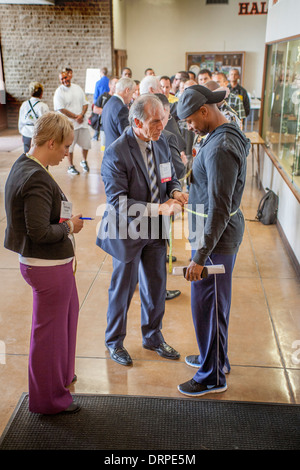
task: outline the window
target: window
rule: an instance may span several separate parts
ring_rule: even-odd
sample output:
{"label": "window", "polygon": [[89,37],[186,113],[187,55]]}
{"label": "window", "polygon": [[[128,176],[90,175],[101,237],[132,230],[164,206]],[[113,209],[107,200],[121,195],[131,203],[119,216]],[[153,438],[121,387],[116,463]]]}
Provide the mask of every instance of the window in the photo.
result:
{"label": "window", "polygon": [[276,43],[268,46],[267,55],[262,127],[262,136],[270,150],[297,190],[300,191],[300,38],[294,40]]}

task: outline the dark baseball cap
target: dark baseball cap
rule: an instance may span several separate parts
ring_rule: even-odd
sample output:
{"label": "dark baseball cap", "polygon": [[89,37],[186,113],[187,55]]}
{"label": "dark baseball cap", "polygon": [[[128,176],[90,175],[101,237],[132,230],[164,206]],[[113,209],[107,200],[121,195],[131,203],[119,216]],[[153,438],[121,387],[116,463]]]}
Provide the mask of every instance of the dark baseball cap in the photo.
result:
{"label": "dark baseball cap", "polygon": [[178,102],[177,109],[177,114],[180,119],[185,119],[189,116],[196,112],[199,108],[205,104],[216,104],[223,101],[226,94],[226,90],[218,91],[212,91],[204,86],[200,85],[193,85],[193,86],[186,88],[180,97]]}

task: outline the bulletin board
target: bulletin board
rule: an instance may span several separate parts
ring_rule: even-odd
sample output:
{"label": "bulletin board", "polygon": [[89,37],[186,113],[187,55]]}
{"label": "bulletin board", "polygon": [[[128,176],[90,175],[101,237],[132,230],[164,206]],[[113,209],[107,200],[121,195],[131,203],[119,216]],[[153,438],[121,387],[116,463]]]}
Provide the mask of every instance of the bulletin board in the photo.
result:
{"label": "bulletin board", "polygon": [[218,71],[223,72],[228,76],[229,71],[231,68],[235,68],[239,70],[240,76],[240,83],[243,84],[244,68],[245,56],[245,52],[186,52],[186,70],[190,70],[194,72],[197,76],[201,69],[208,69],[212,72]]}

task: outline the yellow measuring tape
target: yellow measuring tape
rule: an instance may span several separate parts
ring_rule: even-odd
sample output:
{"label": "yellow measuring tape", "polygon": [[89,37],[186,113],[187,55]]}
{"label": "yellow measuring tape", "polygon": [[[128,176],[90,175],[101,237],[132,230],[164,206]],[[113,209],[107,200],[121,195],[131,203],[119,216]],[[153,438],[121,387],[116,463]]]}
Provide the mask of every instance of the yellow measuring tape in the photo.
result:
{"label": "yellow measuring tape", "polygon": [[[189,209],[185,208],[186,211],[198,216],[206,218],[208,217],[208,214],[200,213],[193,211]],[[236,214],[237,213],[239,208],[238,209],[231,213],[230,212],[230,217]]]}
{"label": "yellow measuring tape", "polygon": [[[173,223],[172,216],[170,219],[169,238],[169,273],[172,273],[172,250],[173,246],[172,241],[172,237]],[[201,213],[194,211],[191,210],[184,207],[182,211],[182,213],[185,211],[201,217],[207,218],[208,216],[208,214]],[[230,217],[231,217],[237,213],[239,209],[239,208],[234,211],[235,212],[230,213]]]}
{"label": "yellow measuring tape", "polygon": [[189,177],[192,171],[192,169],[190,169],[186,174],[184,177],[179,179],[180,182],[185,180],[185,179]]}

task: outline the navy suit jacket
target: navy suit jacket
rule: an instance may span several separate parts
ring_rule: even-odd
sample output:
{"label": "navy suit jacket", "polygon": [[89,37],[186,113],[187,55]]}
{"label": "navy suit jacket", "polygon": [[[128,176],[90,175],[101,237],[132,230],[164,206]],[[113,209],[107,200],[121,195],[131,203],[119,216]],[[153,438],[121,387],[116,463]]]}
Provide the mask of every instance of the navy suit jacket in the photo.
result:
{"label": "navy suit jacket", "polygon": [[[126,263],[132,260],[141,249],[147,244],[149,239],[144,239],[140,237],[136,239],[127,236],[130,223],[138,220],[135,216],[140,216],[136,212],[136,208],[140,208],[141,213],[144,213],[147,203],[151,203],[150,183],[146,167],[132,127],[128,127],[125,131],[105,152],[101,168],[101,173],[105,188],[107,206],[100,227],[96,243],[100,247],[106,252],[121,261]],[[165,138],[162,134],[160,139],[152,143],[161,203],[169,199],[173,190],[181,190],[181,186],[176,176],[169,147]],[[172,180],[167,182],[161,183],[159,164],[171,162]],[[119,197],[123,198],[127,211],[120,203]],[[149,219],[147,216],[147,224]]]}
{"label": "navy suit jacket", "polygon": [[129,122],[128,118],[129,112],[128,107],[117,96],[113,95],[106,104],[103,108],[101,121],[102,121],[103,130],[105,135],[105,147],[108,148],[110,144],[116,140],[123,132],[128,125],[129,127]]}

